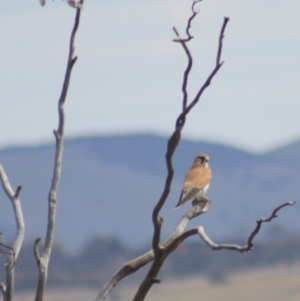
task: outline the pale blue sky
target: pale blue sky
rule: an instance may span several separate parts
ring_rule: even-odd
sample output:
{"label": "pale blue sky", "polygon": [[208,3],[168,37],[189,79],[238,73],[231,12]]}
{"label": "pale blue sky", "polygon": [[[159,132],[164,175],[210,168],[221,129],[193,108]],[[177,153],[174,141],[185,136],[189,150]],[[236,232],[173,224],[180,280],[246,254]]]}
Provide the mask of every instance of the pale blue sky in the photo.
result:
{"label": "pale blue sky", "polygon": [[[191,31],[195,38],[189,45],[195,61],[190,80],[190,98],[196,92],[214,66],[219,32],[225,15],[230,17],[224,42],[223,59],[225,63],[196,108],[189,116],[183,134],[185,138],[223,142],[254,151],[261,151],[300,138],[300,2],[295,0],[284,1],[270,0],[204,0],[196,6],[202,11],[195,20]],[[67,101],[67,119],[66,132],[68,136],[105,133],[150,132],[170,134],[174,127],[175,119],[181,108],[181,80],[187,59],[180,45],[170,41],[175,37],[171,26],[176,26],[180,33],[184,33],[187,19],[190,15],[191,1],[183,0],[122,1],[86,0],[76,43],[76,53],[79,59],[75,66]],[[29,144],[50,141],[57,122],[56,106],[64,75],[70,31],[72,27],[75,11],[60,0],[48,1],[42,9],[37,1],[0,0],[0,79],[0,148],[12,144]]]}

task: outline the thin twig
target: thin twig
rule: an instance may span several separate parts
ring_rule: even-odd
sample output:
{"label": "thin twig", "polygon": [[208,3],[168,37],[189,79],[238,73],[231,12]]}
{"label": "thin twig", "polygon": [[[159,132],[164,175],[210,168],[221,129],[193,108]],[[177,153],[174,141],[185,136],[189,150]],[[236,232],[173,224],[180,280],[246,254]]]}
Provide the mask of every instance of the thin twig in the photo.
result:
{"label": "thin twig", "polygon": [[239,246],[234,244],[217,244],[212,241],[206,234],[203,227],[199,227],[198,229],[198,233],[201,239],[213,250],[223,250],[221,249],[233,250],[238,251],[242,253],[251,251],[253,247],[253,241],[255,237],[259,232],[263,223],[267,222],[271,222],[273,219],[277,217],[277,212],[283,208],[287,206],[291,206],[297,203],[293,201],[294,202],[287,202],[281,205],[274,209],[271,215],[267,218],[262,218],[258,220],[255,228],[248,238],[247,245],[243,246]]}
{"label": "thin twig", "polygon": [[229,20],[229,18],[225,17],[223,23],[220,34],[219,38],[219,42],[217,54],[216,65],[215,67],[205,82],[199,90],[194,99],[179,116],[177,119],[176,124],[176,128],[182,128],[185,122],[185,118],[186,116],[190,111],[198,102],[202,94],[205,90],[210,85],[211,81],[223,64],[225,62],[220,62],[221,55],[222,51],[222,46],[224,35],[224,31],[225,33],[226,26]]}
{"label": "thin twig", "polygon": [[192,12],[193,12],[192,16],[188,19],[188,23],[186,29],[186,33],[189,39],[192,39],[193,37],[192,35],[191,37],[190,31],[189,31],[191,27],[191,23],[192,21],[196,16],[199,12],[200,11],[195,11],[195,7],[196,3],[200,2],[201,0],[199,1],[194,1],[192,5]]}
{"label": "thin twig", "polygon": [[193,62],[193,60],[190,52],[185,42],[189,42],[193,37],[190,33],[191,23],[192,21],[198,13],[198,11],[195,11],[194,8],[195,4],[201,1],[202,0],[198,1],[194,1],[191,8],[193,13],[191,17],[188,20],[187,26],[186,29],[187,38],[180,38],[180,37],[179,33],[175,27],[173,27],[173,31],[174,31],[177,37],[177,38],[173,39],[174,42],[180,42],[188,58],[188,63],[185,71],[184,72],[182,87],[183,96],[182,107],[182,111],[184,111],[185,110],[187,106],[188,98],[187,86],[189,74],[191,70]]}
{"label": "thin twig", "polygon": [[18,186],[14,196],[15,198],[19,198],[20,193],[22,188],[22,186]]}
{"label": "thin twig", "polygon": [[200,2],[202,1],[200,0],[194,0],[194,1],[191,8],[192,12],[192,14],[190,18],[188,20],[186,28],[186,32],[187,38],[181,38],[176,28],[174,26],[173,29],[174,31],[177,37],[178,38],[173,39],[174,42],[184,43],[189,41],[194,38],[193,37],[190,33],[190,30],[192,21],[196,16],[199,12],[200,11],[195,11],[195,5]]}
{"label": "thin twig", "polygon": [[4,298],[5,295],[6,293],[6,287],[4,283],[2,282],[0,282],[0,289]]}
{"label": "thin twig", "polygon": [[13,248],[9,246],[4,244],[5,243],[0,242],[0,246],[4,247],[5,248],[13,251]]}
{"label": "thin twig", "polygon": [[221,60],[222,47],[223,43],[222,43],[224,38],[224,34],[226,26],[229,20],[229,19],[230,18],[226,17],[225,16],[222,28],[220,33],[219,40],[219,45],[217,57],[216,62],[216,66],[220,65],[221,64],[220,60]]}

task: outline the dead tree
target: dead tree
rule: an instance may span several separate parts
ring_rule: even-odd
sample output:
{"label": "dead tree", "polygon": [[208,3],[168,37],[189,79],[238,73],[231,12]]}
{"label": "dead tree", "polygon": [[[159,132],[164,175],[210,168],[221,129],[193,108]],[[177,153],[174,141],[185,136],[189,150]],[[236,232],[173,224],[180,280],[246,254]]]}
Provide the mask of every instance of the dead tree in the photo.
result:
{"label": "dead tree", "polygon": [[194,202],[192,208],[186,212],[179,222],[170,236],[165,242],[160,243],[161,230],[163,222],[163,218],[159,216],[160,211],[164,205],[170,192],[174,172],[172,164],[172,157],[181,138],[181,132],[185,124],[187,115],[198,102],[203,93],[209,86],[212,80],[224,63],[221,59],[224,35],[229,18],[225,16],[220,32],[215,66],[190,103],[188,101],[188,96],[187,85],[190,73],[193,63],[193,59],[187,44],[193,37],[190,32],[192,22],[198,13],[195,9],[195,5],[202,0],[194,0],[192,6],[192,14],[187,23],[186,30],[186,38],[181,38],[175,26],[173,29],[176,35],[173,41],[181,44],[188,59],[187,67],[184,72],[182,86],[183,99],[182,100],[182,111],[177,118],[174,131],[167,143],[167,149],[165,157],[167,169],[167,175],[164,188],[160,198],[154,208],[152,215],[152,221],[154,229],[152,240],[152,249],[143,255],[124,264],[101,289],[95,301],[104,300],[110,292],[122,279],[135,272],[147,264],[152,261],[152,263],[144,279],[141,283],[132,301],[143,301],[154,283],[161,283],[158,274],[166,259],[185,239],[194,235],[198,235],[212,250],[220,250],[224,249],[242,252],[249,252],[253,247],[253,239],[259,231],[263,223],[268,222],[275,218],[278,211],[284,207],[294,205],[296,202],[287,202],[274,209],[269,218],[259,219],[253,232],[249,235],[246,246],[240,246],[232,244],[215,244],[206,234],[203,227],[201,227],[185,230],[190,220],[208,211],[210,203],[206,198],[199,202]]}
{"label": "dead tree", "polygon": [[[287,202],[274,209],[269,217],[258,220],[255,228],[248,238],[245,247],[232,244],[215,244],[206,234],[203,227],[199,227],[186,230],[190,220],[208,211],[210,203],[206,198],[197,202],[193,202],[193,206],[185,213],[178,223],[170,237],[163,243],[160,238],[163,221],[160,212],[166,201],[170,191],[174,173],[172,162],[172,157],[180,140],[182,131],[188,114],[198,102],[203,93],[209,86],[212,80],[224,63],[221,59],[224,35],[229,18],[225,17],[220,32],[215,66],[193,99],[189,103],[187,87],[189,76],[193,63],[193,59],[187,44],[193,37],[190,32],[192,22],[198,13],[195,9],[195,5],[202,0],[194,0],[192,7],[192,14],[187,23],[186,30],[186,38],[181,38],[175,26],[173,29],[176,35],[174,42],[181,44],[188,59],[187,67],[184,72],[182,87],[183,98],[182,103],[182,110],[175,123],[175,129],[168,141],[166,155],[167,174],[163,191],[152,213],[153,228],[152,249],[146,253],[124,264],[103,287],[97,296],[96,301],[104,300],[118,282],[152,261],[151,266],[133,298],[134,301],[140,301],[144,300],[152,285],[160,282],[158,274],[166,259],[186,238],[197,235],[213,250],[220,250],[224,249],[242,252],[249,252],[253,247],[253,240],[264,222],[269,222],[275,218],[278,211],[284,207],[295,204],[295,202]],[[52,180],[48,196],[48,223],[44,245],[40,253],[38,245],[42,238],[36,238],[34,245],[34,253],[38,269],[38,281],[36,290],[35,301],[43,300],[45,288],[47,280],[48,266],[54,239],[54,231],[57,201],[56,196],[61,174],[65,118],[64,106],[69,86],[72,69],[77,59],[74,55],[74,41],[79,24],[83,0],[78,1],[68,0],[68,4],[76,9],[75,21],[70,40],[66,72],[60,97],[58,101],[58,127],[54,132],[56,145]],[[0,283],[0,287],[5,301],[12,301],[14,290],[14,268],[23,241],[25,229],[20,200],[21,185],[14,192],[10,185],[4,170],[0,164],[0,179],[4,191],[12,203],[16,222],[16,235],[11,245],[9,246],[0,242],[0,254],[5,252],[8,256],[6,264],[6,283]],[[45,0],[40,0],[41,4],[45,5]]]}

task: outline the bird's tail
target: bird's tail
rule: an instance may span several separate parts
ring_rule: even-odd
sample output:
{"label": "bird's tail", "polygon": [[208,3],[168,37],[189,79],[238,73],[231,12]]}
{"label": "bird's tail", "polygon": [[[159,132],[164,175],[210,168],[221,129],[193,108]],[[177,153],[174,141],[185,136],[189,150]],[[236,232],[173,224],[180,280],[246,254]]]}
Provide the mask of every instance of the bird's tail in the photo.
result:
{"label": "bird's tail", "polygon": [[177,204],[176,207],[173,208],[173,210],[179,209],[182,205],[183,204]]}
{"label": "bird's tail", "polygon": [[180,197],[178,202],[174,209],[174,210],[180,208],[183,204],[184,203],[182,199],[183,191],[182,191],[180,195]]}

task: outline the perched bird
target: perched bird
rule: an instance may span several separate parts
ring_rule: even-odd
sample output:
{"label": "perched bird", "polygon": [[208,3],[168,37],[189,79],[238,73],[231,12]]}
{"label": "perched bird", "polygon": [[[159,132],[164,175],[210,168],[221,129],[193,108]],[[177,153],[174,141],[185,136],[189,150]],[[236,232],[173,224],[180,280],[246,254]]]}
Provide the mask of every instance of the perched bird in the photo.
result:
{"label": "perched bird", "polygon": [[199,154],[194,160],[193,164],[190,169],[187,173],[184,181],[181,194],[178,202],[175,208],[176,209],[180,207],[187,201],[191,199],[195,199],[199,200],[204,197],[204,195],[209,187],[212,175],[211,170],[208,164],[209,160],[209,156],[203,154]]}

